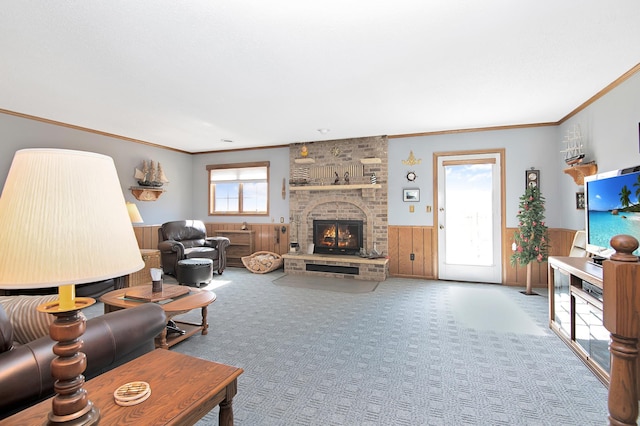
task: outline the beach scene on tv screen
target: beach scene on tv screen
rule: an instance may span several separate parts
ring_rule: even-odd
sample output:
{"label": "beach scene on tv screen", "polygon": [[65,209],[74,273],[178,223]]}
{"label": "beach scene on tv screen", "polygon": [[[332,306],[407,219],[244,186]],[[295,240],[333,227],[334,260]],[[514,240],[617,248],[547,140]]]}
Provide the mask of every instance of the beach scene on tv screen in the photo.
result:
{"label": "beach scene on tv screen", "polygon": [[589,243],[601,247],[610,248],[610,240],[614,235],[625,234],[631,235],[640,240],[640,173],[632,173],[604,179],[588,182],[588,194],[587,207],[589,234]]}

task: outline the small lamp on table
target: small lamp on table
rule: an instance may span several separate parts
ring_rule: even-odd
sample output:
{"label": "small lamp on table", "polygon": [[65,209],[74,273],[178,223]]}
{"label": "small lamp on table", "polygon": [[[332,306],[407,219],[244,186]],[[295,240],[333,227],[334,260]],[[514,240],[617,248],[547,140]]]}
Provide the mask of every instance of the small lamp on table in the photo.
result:
{"label": "small lamp on table", "polygon": [[39,311],[53,314],[56,318],[50,329],[51,338],[56,341],[52,351],[58,356],[51,363],[52,374],[56,381],[49,424],[93,425],[99,421],[99,409],[92,404],[83,388],[86,357],[81,351],[82,343],[81,337],[86,327],[85,319],[80,310],[96,302],[90,298],[76,298],[74,285],[93,282],[126,275],[144,267],[113,160],[109,156],[81,151],[51,149],[27,149],[16,152],[0,198],[0,288],[28,288],[59,287],[60,300],[37,307]]}

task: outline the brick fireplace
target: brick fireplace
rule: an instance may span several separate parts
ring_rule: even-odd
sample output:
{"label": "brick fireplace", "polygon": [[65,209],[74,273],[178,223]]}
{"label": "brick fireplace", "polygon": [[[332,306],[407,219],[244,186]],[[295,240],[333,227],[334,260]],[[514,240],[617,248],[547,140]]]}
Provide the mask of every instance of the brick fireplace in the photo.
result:
{"label": "brick fireplace", "polygon": [[[301,154],[303,144],[290,145],[290,166],[291,174],[290,197],[290,218],[291,242],[299,242],[300,254],[285,256],[285,271],[289,273],[312,273],[330,276],[349,276],[362,279],[386,279],[388,262],[383,259],[364,259],[356,256],[310,255],[306,253],[313,242],[313,220],[351,220],[363,222],[363,248],[368,254],[374,249],[386,255],[388,251],[387,187],[388,163],[387,152],[388,142],[385,136],[304,143],[308,154],[305,158]],[[317,271],[318,267],[308,266],[330,264],[337,267],[328,270],[342,271],[338,266],[353,267],[360,270],[358,274],[350,273]]]}

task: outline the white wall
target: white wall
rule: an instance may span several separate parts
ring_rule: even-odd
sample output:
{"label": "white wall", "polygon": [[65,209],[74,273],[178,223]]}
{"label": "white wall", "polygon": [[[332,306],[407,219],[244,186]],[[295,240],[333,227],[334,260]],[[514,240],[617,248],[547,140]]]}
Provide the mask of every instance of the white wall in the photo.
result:
{"label": "white wall", "polygon": [[[113,156],[126,199],[137,203],[146,224],[157,224],[172,220],[191,218],[213,221],[279,223],[281,217],[288,223],[289,190],[284,201],[281,196],[282,179],[289,180],[288,147],[192,155],[26,119],[0,113],[0,183],[5,180],[15,151],[22,148],[45,147],[76,149],[96,152]],[[433,225],[433,211],[426,214],[425,207],[433,204],[433,153],[503,147],[506,151],[506,226],[515,228],[518,200],[524,189],[524,171],[532,166],[541,171],[541,190],[547,201],[546,210],[547,224],[553,228],[584,229],[584,210],[575,209],[575,193],[581,190],[563,170],[565,166],[560,153],[564,133],[578,122],[587,140],[588,159],[597,161],[600,172],[640,164],[639,130],[640,114],[640,72],[562,125],[394,139],[389,139],[389,225]],[[249,161],[271,161],[270,215],[227,218],[207,215],[207,180],[206,165]],[[136,183],[133,177],[134,170],[144,159],[160,161],[170,181],[164,194],[156,202],[140,202],[134,199],[128,188]],[[407,204],[402,202],[402,188],[420,187],[421,199],[413,213],[409,212]],[[411,150],[423,162],[417,167],[404,166],[401,161],[407,159]],[[408,170],[415,170],[419,178],[413,183],[407,182],[405,175]]]}
{"label": "white wall", "polygon": [[[289,223],[289,193],[288,189],[289,175],[289,148],[285,147],[267,149],[225,152],[210,154],[197,154],[193,156],[192,170],[193,175],[192,186],[195,194],[193,205],[194,218],[209,222],[217,222],[240,223],[246,221],[250,223],[279,223],[282,217],[285,223]],[[206,165],[251,162],[270,161],[270,171],[269,216],[208,216],[208,175]],[[286,185],[285,199],[282,198],[282,184],[284,178]]]}
{"label": "white wall", "polygon": [[[639,130],[640,116],[640,73],[637,73],[610,92],[560,126],[558,131],[561,139],[575,124],[579,125],[586,140],[585,149],[587,154],[585,161],[596,161],[599,173],[632,166],[640,165],[640,134]],[[583,191],[583,187],[578,187],[568,175],[564,175],[559,181],[562,198],[562,221],[560,226],[571,229],[585,229],[585,210],[575,210],[575,192]],[[562,161],[557,160],[557,168],[564,168]]]}
{"label": "white wall", "polygon": [[[191,155],[131,142],[87,132],[4,114],[0,114],[0,180],[3,186],[16,150],[27,148],[61,148],[95,152],[113,157],[125,199],[136,203],[146,225],[157,224],[167,221],[192,217],[193,195],[191,168]],[[152,160],[161,162],[164,170],[170,181],[165,187],[166,191],[156,202],[142,202],[135,199],[128,188],[137,184],[134,178],[134,169],[140,166],[143,160]],[[83,178],[79,175],[78,180]]]}
{"label": "white wall", "polygon": [[[556,126],[546,126],[528,128],[428,136],[396,139],[389,140],[389,225],[413,225],[432,226],[434,211],[426,213],[426,206],[434,206],[433,169],[433,153],[440,152],[463,151],[495,148],[504,148],[506,157],[504,161],[506,169],[506,227],[517,227],[516,216],[519,199],[525,189],[525,170],[533,168],[540,170],[541,191],[546,200],[546,215],[548,225],[552,227],[561,226],[561,210],[560,195],[556,182],[560,174],[556,166],[556,159],[559,149]],[[402,203],[402,188],[416,187],[420,189],[420,201],[416,206],[414,214],[409,212],[408,203]],[[422,160],[420,166],[406,166],[401,162],[409,157],[410,151],[414,152],[415,157]],[[419,175],[415,182],[411,183],[406,180],[406,172],[413,170]]]}

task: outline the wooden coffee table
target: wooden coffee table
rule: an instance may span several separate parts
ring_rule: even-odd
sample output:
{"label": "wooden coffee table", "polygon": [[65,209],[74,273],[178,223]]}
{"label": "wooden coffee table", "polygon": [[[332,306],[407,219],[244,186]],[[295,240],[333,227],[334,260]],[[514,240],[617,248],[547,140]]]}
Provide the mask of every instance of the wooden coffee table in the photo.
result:
{"label": "wooden coffee table", "polygon": [[[204,360],[175,352],[157,349],[86,382],[83,388],[87,391],[89,399],[100,412],[100,424],[107,425],[141,424],[156,425],[190,425],[194,424],[217,405],[220,405],[219,418],[219,425],[233,425],[232,400],[237,392],[237,379],[244,371],[240,368]],[[140,404],[126,407],[115,404],[113,393],[119,386],[135,381],[143,381],[149,383],[151,391],[149,398]],[[0,421],[0,425],[44,425],[51,410],[51,399],[47,399],[12,416]]]}
{"label": "wooden coffee table", "polygon": [[[168,334],[166,327],[156,341],[156,346],[165,349],[170,347],[201,331],[201,335],[206,335],[208,331],[208,324],[207,320],[208,306],[216,300],[215,293],[197,288],[164,284],[163,293],[170,294],[188,290],[188,293],[156,302],[164,309],[168,321],[176,316],[197,308],[201,308],[202,320],[200,324],[181,321],[176,321],[176,325],[185,330],[184,334]],[[145,294],[150,294],[151,285],[120,289],[109,292],[100,297],[100,301],[104,303],[104,312],[108,313],[117,310],[130,308],[138,306],[142,303],[151,303],[144,299]]]}

